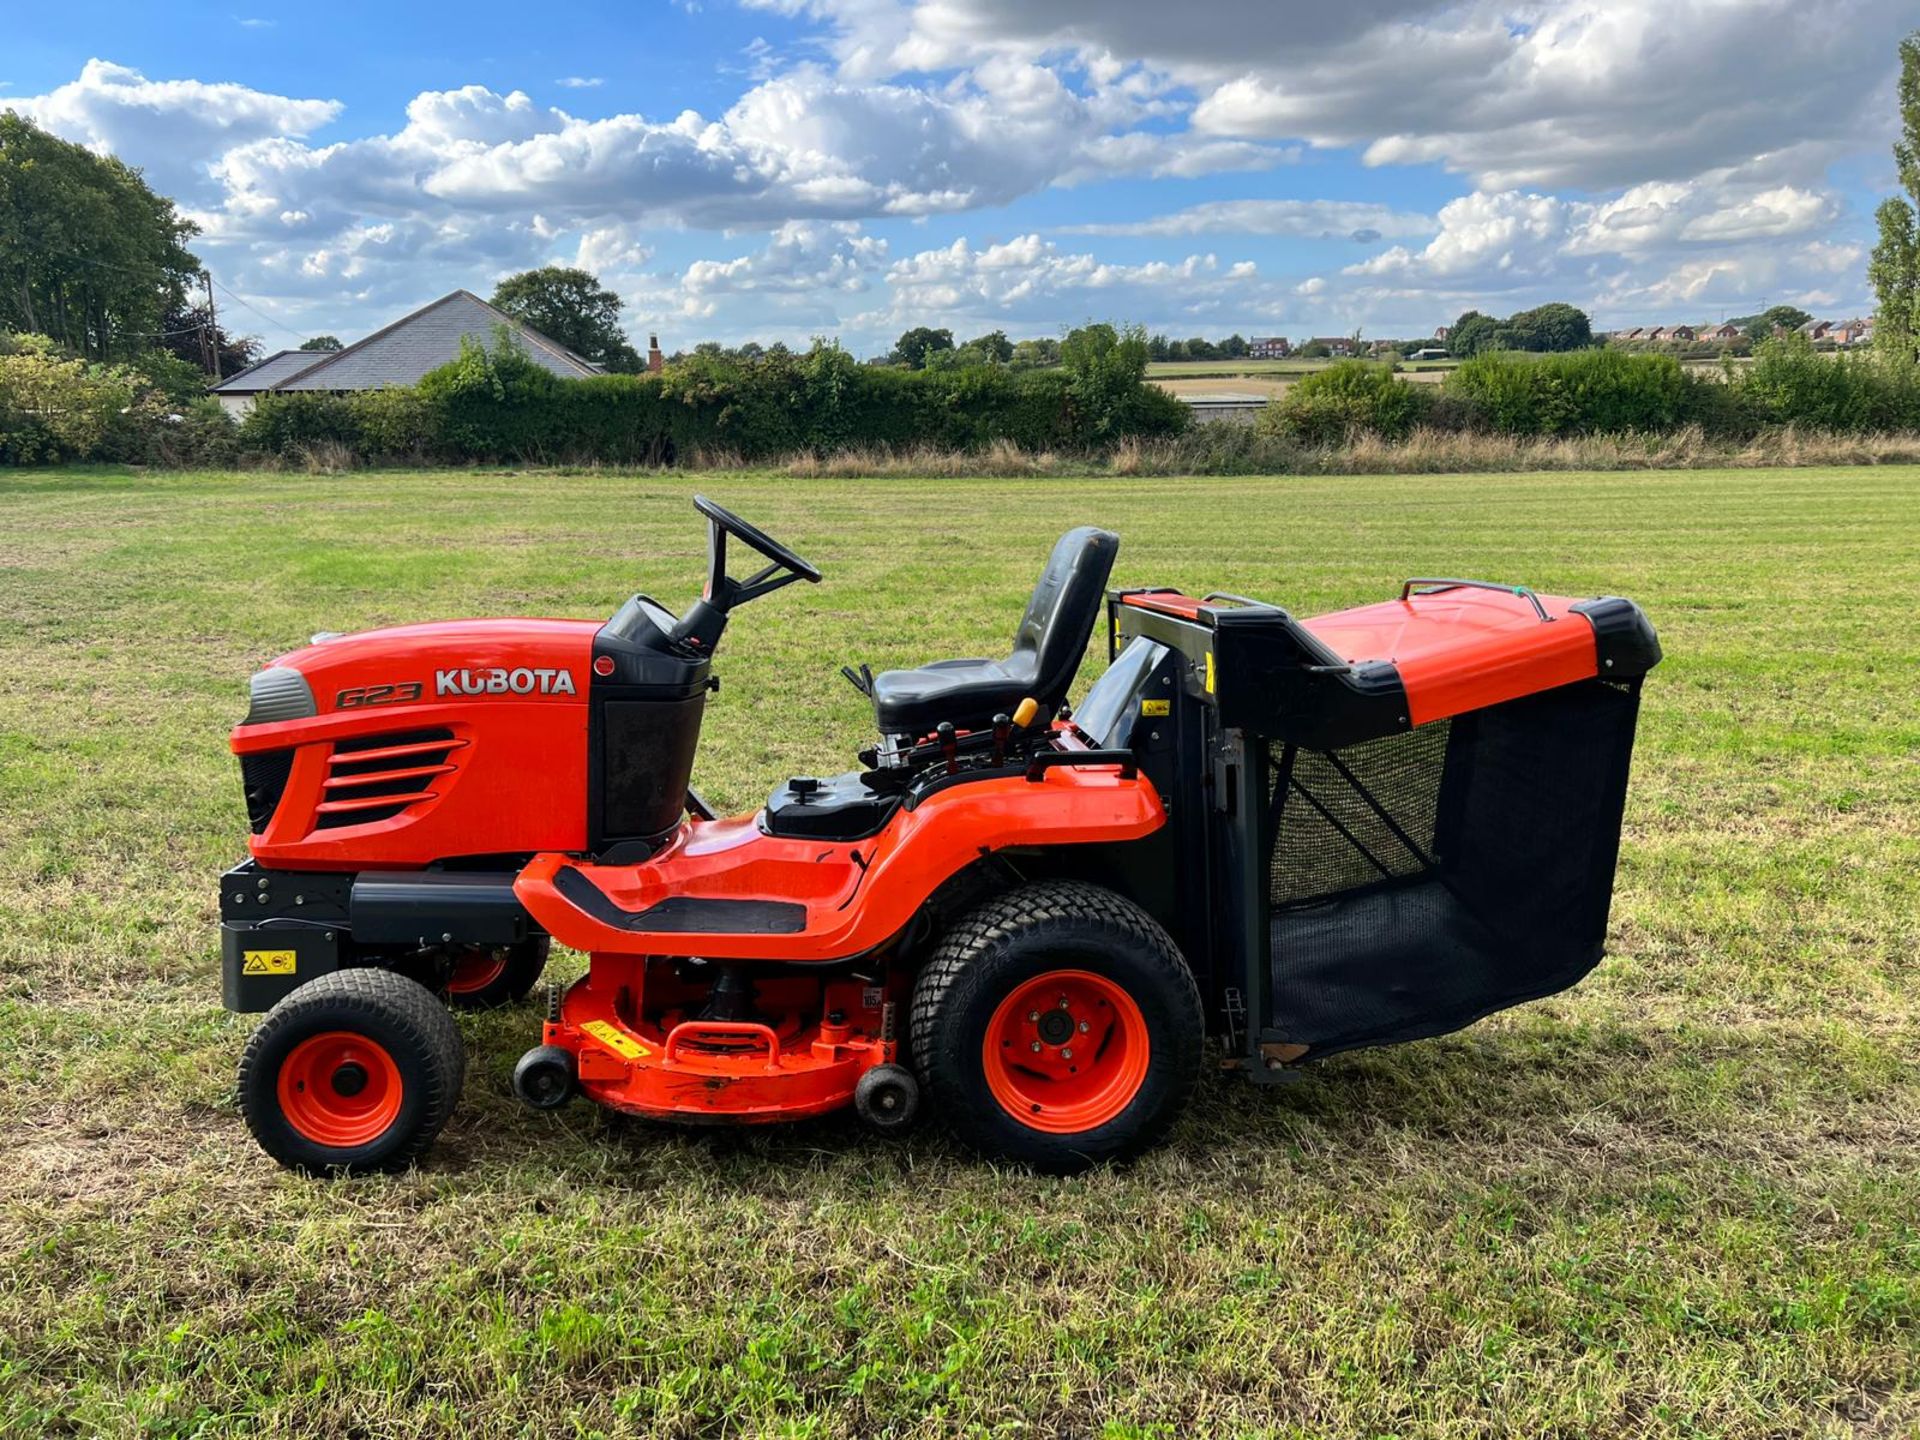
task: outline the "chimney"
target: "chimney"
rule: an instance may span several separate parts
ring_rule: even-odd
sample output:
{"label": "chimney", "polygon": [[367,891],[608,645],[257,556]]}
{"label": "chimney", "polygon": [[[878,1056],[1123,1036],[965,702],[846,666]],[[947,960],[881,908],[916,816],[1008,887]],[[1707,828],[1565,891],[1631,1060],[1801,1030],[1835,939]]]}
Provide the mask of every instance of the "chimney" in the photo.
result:
{"label": "chimney", "polygon": [[658,373],[664,368],[664,356],[659,347],[657,334],[649,334],[649,348],[647,358],[647,369],[649,373]]}

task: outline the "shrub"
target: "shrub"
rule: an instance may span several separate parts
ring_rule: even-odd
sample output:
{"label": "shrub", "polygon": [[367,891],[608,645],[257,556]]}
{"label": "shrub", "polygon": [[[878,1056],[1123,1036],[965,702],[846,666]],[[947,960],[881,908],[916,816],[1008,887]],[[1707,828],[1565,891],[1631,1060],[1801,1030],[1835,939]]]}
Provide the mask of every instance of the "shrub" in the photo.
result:
{"label": "shrub", "polygon": [[423,460],[433,454],[438,438],[438,415],[434,406],[419,389],[408,387],[388,387],[343,397],[352,426],[357,427],[360,452],[366,458]]}
{"label": "shrub", "polygon": [[439,451],[471,459],[545,460],[556,458],[560,440],[558,387],[564,382],[528,356],[506,327],[500,326],[491,347],[463,336],[457,358],[426,374],[417,385],[420,395],[434,414]]}
{"label": "shrub", "polygon": [[1761,343],[1742,384],[1754,414],[1766,422],[1842,432],[1883,431],[1920,427],[1920,368],[1897,360],[1819,353],[1803,335],[1795,334]]}
{"label": "shrub", "polygon": [[322,443],[344,445],[356,453],[367,453],[361,415],[356,396],[323,392],[280,392],[260,395],[239,426],[239,445],[245,451],[285,456]]}
{"label": "shrub", "polygon": [[44,346],[24,346],[0,358],[0,463],[15,465],[44,464],[93,458],[106,438],[119,411],[133,402],[133,388],[124,377],[78,359],[62,357],[49,342]]}
{"label": "shrub", "polygon": [[1277,405],[1270,405],[1260,418],[1260,427],[1307,446],[1339,445],[1354,434],[1368,434],[1396,440],[1405,438],[1430,413],[1434,397],[1430,387],[1403,381],[1391,366],[1350,359],[1306,376],[1288,389]]}
{"label": "shrub", "polygon": [[1495,432],[1524,436],[1665,431],[1680,423],[1688,411],[1692,385],[1715,382],[1693,380],[1673,356],[1661,354],[1631,354],[1610,348],[1541,356],[1499,352],[1481,354],[1457,367],[1444,381],[1447,392],[1470,401],[1480,422]]}

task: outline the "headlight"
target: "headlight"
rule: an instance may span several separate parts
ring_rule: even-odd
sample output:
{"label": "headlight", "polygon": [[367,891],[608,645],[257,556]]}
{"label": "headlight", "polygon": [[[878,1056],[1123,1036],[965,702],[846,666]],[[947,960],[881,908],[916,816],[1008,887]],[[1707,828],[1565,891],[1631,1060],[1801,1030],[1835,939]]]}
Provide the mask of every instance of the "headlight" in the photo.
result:
{"label": "headlight", "polygon": [[250,708],[242,724],[251,725],[314,717],[317,710],[311,689],[305,677],[297,671],[283,667],[271,667],[255,673],[250,679]]}

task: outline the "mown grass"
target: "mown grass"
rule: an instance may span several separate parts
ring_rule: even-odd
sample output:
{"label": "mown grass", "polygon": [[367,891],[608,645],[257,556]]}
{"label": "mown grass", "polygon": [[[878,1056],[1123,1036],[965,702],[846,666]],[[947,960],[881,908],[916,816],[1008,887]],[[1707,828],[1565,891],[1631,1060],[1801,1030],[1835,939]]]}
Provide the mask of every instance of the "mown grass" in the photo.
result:
{"label": "mown grass", "polygon": [[[1402,478],[881,480],[416,472],[341,476],[12,474],[0,484],[0,1432],[22,1435],[1888,1436],[1920,1430],[1920,622],[1920,470],[1882,469]],[[250,1022],[219,1011],[213,877],[241,853],[243,814],[225,739],[249,668],[317,630],[471,613],[604,614],[636,586],[677,605],[695,590],[704,540],[686,497],[697,483],[819,562],[829,579],[743,611],[729,635],[697,782],[728,806],[749,807],[781,776],[844,766],[868,719],[837,665],[903,663],[1003,644],[1047,545],[1068,524],[1099,520],[1126,536],[1115,580],[1271,595],[1305,612],[1381,597],[1408,574],[1469,573],[1641,599],[1670,653],[1649,686],[1608,961],[1579,989],[1437,1041],[1332,1059],[1278,1092],[1211,1078],[1171,1144],[1134,1167],[1061,1182],[982,1166],[932,1128],[886,1143],[839,1119],[752,1134],[663,1131],[576,1109],[534,1116],[507,1097],[509,1068],[535,1032],[526,1010],[462,1021],[473,1060],[462,1108],[425,1168],[395,1179],[321,1184],[278,1172],[254,1148],[232,1105],[232,1067]]]}

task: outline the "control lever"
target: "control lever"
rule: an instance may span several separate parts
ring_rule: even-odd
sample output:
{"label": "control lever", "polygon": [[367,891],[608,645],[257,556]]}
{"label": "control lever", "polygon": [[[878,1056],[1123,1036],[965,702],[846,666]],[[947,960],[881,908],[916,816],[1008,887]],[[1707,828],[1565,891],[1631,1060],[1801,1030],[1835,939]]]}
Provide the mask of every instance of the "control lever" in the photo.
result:
{"label": "control lever", "polygon": [[870,667],[863,663],[857,672],[850,666],[841,666],[841,672],[851,685],[866,698],[871,699],[873,692],[873,677]]}
{"label": "control lever", "polygon": [[993,718],[993,735],[992,764],[997,767],[1004,762],[1013,727],[1011,718],[1006,713],[997,713]]}
{"label": "control lever", "polygon": [[954,724],[949,721],[942,721],[936,730],[938,741],[946,766],[946,774],[951,775],[957,772],[957,756],[958,748]]}
{"label": "control lever", "polygon": [[1022,730],[1031,727],[1040,711],[1039,701],[1032,697],[1027,697],[1020,702],[1012,718],[1013,727]]}

